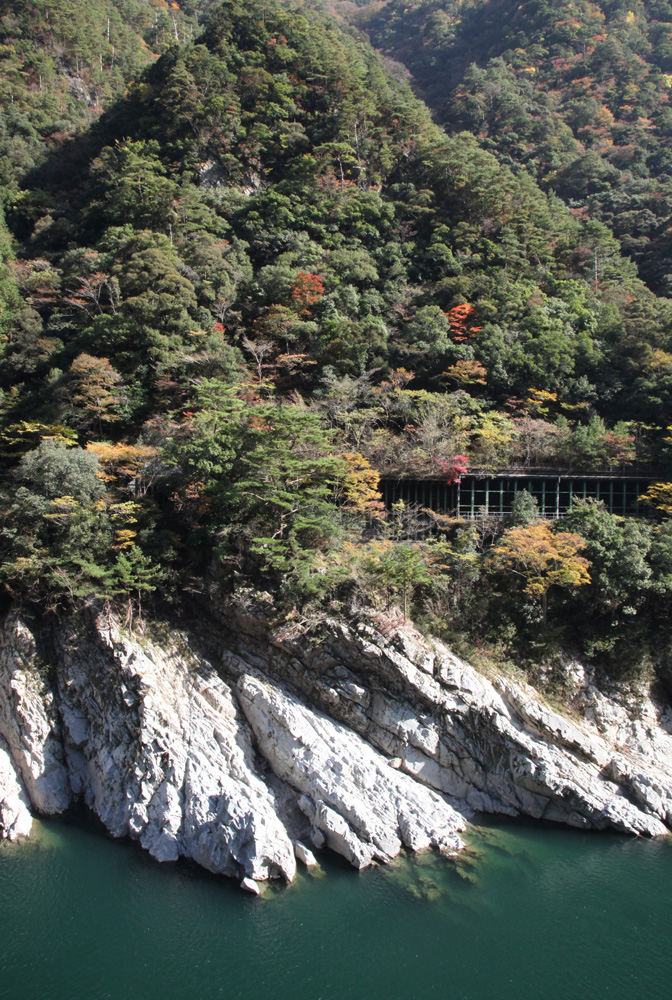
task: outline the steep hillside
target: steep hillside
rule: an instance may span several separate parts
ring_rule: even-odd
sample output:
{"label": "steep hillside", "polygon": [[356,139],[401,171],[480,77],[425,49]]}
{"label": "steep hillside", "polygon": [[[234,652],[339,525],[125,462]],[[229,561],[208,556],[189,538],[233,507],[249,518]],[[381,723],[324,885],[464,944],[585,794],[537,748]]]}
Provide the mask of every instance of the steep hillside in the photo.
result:
{"label": "steep hillside", "polygon": [[33,0],[23,3],[0,0],[0,195],[6,203],[16,196],[17,180],[49,150],[57,147],[68,133],[91,123],[108,103],[155,58],[178,39],[185,43],[193,35],[196,7],[204,8],[208,3],[195,0],[170,3],[165,0],[59,0]]}
{"label": "steep hillside", "polygon": [[[391,82],[372,52],[331,20],[267,5],[262,10],[229,2],[213,15],[203,40],[171,51],[79,145],[31,176],[12,214],[13,228],[25,244],[27,258],[48,258],[50,279],[40,264],[42,294],[33,298],[54,342],[42,363],[61,370],[75,351],[112,351],[118,372],[137,387],[134,420],[148,413],[154,376],[146,370],[145,345],[156,335],[162,346],[148,356],[175,371],[194,350],[193,329],[211,333],[215,321],[240,344],[243,335],[267,342],[263,367],[282,354],[301,357],[282,384],[313,393],[328,367],[343,376],[404,366],[427,388],[459,388],[500,402],[543,389],[568,405],[597,405],[605,415],[661,418],[658,406],[639,377],[651,362],[651,351],[667,347],[668,306],[646,292],[605,227],[576,218],[557,199],[544,195],[528,175],[501,166],[467,134],[446,138],[404,86]],[[150,277],[134,279],[127,259],[151,249],[155,268],[178,267],[159,326],[138,308]],[[94,272],[113,276],[91,307],[83,308],[74,293]],[[14,342],[11,382],[14,388],[23,345],[19,336]],[[80,183],[72,189],[72,169],[80,172]]]}
{"label": "steep hillside", "polygon": [[[91,125],[26,172],[8,211],[9,237],[0,240],[3,313],[1,455],[8,472],[2,501],[1,572],[8,597],[57,611],[86,602],[121,605],[130,622],[157,589],[180,601],[195,591],[213,597],[248,586],[271,589],[286,615],[356,601],[401,602],[404,617],[413,606],[444,634],[452,628],[537,657],[541,636],[552,646],[569,641],[620,671],[668,648],[664,604],[671,586],[672,538],[666,524],[625,525],[599,508],[575,511],[569,531],[537,523],[534,508],[522,506],[510,524],[468,525],[445,518],[430,538],[426,514],[403,507],[384,512],[377,487],[381,474],[456,478],[467,465],[481,469],[549,464],[596,473],[638,461],[668,462],[672,355],[670,303],[646,287],[606,226],[570,209],[526,171],[504,164],[467,131],[448,136],[354,29],[301,4],[233,0],[211,10],[200,38],[173,46]],[[545,553],[540,575],[530,579],[510,544]]]}
{"label": "steep hillside", "polygon": [[608,224],[651,288],[668,294],[672,260],[668,228],[672,204],[672,113],[669,102],[672,67],[672,7],[666,2],[621,2],[617,0],[552,3],[541,0],[520,4],[505,0],[464,2],[392,2],[373,6],[367,25],[374,44],[404,63],[440,121],[452,130],[467,129],[503,163],[525,167],[544,187],[557,192],[577,214],[585,213]]}

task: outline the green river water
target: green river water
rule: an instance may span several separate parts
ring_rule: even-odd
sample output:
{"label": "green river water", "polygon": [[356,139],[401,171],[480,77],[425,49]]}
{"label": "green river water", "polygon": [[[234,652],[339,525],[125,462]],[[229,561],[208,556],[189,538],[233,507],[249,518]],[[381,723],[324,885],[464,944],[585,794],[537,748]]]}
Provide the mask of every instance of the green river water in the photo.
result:
{"label": "green river water", "polygon": [[672,844],[669,838],[652,842],[525,823],[490,822],[472,835],[473,854],[458,866],[433,855],[405,858],[388,867],[356,872],[334,858],[325,858],[318,876],[301,875],[291,887],[269,890],[264,900],[247,896],[226,880],[208,875],[191,864],[158,865],[134,843],[110,840],[95,822],[83,815],[39,823],[32,842],[0,846],[0,997],[15,1000],[208,1000],[222,997],[231,1000],[502,1000],[672,1000]]}

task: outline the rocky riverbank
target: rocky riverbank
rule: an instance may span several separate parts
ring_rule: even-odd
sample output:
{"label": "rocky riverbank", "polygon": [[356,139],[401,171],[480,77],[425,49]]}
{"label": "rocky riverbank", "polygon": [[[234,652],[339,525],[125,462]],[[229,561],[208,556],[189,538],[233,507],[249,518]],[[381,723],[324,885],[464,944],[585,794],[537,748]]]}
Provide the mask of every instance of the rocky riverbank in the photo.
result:
{"label": "rocky riverbank", "polygon": [[672,827],[672,712],[644,694],[631,703],[613,691],[607,697],[578,667],[572,671],[574,716],[571,720],[551,710],[532,689],[503,678],[489,681],[440,643],[426,639],[410,626],[377,620],[351,625],[337,620],[321,625],[319,637],[272,636],[258,604],[249,604],[207,633],[170,633],[170,639],[128,636],[104,622],[81,617],[48,634],[12,615],[4,621],[0,641],[0,837],[28,836],[34,812],[48,815],[65,810],[74,799],[83,799],[113,835],[134,837],[160,861],[188,857],[212,871],[232,876],[253,891],[267,878],[293,879],[297,861],[313,864],[313,849],[331,848],[357,867],[391,859],[404,847],[414,850],[434,847],[450,855],[463,847],[461,835],[475,811],[523,814],[584,827],[656,836]]}

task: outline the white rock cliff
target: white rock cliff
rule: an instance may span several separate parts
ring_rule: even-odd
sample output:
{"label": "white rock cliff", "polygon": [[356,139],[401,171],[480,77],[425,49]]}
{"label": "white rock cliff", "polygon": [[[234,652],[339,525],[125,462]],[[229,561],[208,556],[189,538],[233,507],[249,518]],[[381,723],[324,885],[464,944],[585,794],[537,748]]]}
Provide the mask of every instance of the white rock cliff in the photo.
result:
{"label": "white rock cliff", "polygon": [[13,615],[5,620],[0,637],[0,836],[12,838],[29,834],[32,812],[52,815],[81,797],[114,836],[132,836],[162,862],[188,856],[211,871],[235,877],[249,890],[269,878],[293,879],[297,860],[310,865],[316,861],[306,844],[333,849],[358,867],[392,858],[404,847],[415,850],[433,847],[451,855],[464,845],[460,835],[474,811],[524,814],[580,826],[654,836],[667,833],[672,823],[672,713],[646,696],[631,703],[616,692],[600,693],[588,673],[575,672],[575,721],[550,710],[533,690],[501,678],[492,683],[437,642],[428,641],[408,625],[324,623],[318,640],[274,638],[254,607],[192,641],[180,632],[164,640],[134,639],[78,618],[52,636],[47,664],[38,656],[39,635]]}

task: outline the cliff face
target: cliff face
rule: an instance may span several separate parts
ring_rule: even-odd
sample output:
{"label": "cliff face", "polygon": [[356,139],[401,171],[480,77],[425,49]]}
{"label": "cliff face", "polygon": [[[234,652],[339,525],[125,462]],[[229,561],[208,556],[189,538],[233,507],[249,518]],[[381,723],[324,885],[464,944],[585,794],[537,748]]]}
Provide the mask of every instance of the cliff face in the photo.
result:
{"label": "cliff face", "polygon": [[438,642],[429,642],[410,627],[325,622],[318,641],[271,638],[262,618],[240,612],[208,640],[208,658],[182,632],[165,641],[133,640],[100,624],[73,621],[54,637],[48,672],[37,654],[38,643],[26,624],[11,616],[3,624],[0,654],[0,836],[14,838],[30,832],[31,811],[48,815],[65,810],[75,797],[83,798],[115,836],[133,836],[160,861],[188,856],[210,870],[241,879],[248,889],[269,878],[293,879],[297,857],[311,863],[310,848],[330,847],[358,867],[393,858],[403,846],[416,850],[433,846],[449,854],[464,846],[460,836],[474,811],[521,813],[581,826],[651,835],[665,834],[672,820],[672,714],[649,699],[640,700],[635,709],[597,691],[584,675],[575,675],[575,701],[585,718],[575,723],[546,708],[533,691],[501,679],[491,683]]}

